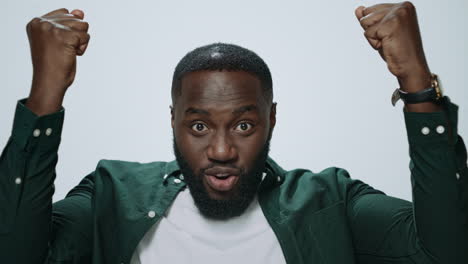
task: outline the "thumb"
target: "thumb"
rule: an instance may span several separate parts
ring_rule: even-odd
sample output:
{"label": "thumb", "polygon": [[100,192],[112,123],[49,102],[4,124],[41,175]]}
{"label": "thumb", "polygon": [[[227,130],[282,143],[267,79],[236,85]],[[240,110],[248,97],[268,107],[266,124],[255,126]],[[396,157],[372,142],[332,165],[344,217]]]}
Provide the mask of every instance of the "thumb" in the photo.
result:
{"label": "thumb", "polygon": [[365,8],[364,6],[360,6],[355,9],[355,14],[358,20],[360,20],[364,15],[363,11]]}
{"label": "thumb", "polygon": [[82,19],[84,18],[84,12],[82,10],[78,9],[74,9],[74,10],[70,12],[70,13],[79,18]]}

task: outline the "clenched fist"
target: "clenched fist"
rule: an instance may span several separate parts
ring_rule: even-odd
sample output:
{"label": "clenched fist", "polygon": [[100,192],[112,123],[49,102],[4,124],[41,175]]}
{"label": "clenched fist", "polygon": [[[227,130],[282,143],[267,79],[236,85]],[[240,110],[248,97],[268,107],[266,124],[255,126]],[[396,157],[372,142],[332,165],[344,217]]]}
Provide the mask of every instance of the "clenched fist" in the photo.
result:
{"label": "clenched fist", "polygon": [[356,16],[365,31],[364,34],[371,46],[378,51],[387,64],[388,68],[393,75],[397,77],[402,89],[408,92],[416,92],[424,89],[430,87],[431,74],[427,63],[423,49],[415,8],[410,2],[405,2],[394,4],[379,4],[368,7],[359,6],[355,11]]}
{"label": "clenched fist", "polygon": [[91,36],[87,33],[89,26],[87,22],[83,21],[84,13],[79,10],[73,10],[70,14],[67,9],[62,8],[51,12],[43,16],[32,19],[27,25],[27,32],[30,44],[33,69],[33,81],[30,95],[27,101],[27,106],[38,115],[44,115],[59,110],[67,88],[71,85],[74,80],[76,72],[76,56],[80,56],[84,54]]}

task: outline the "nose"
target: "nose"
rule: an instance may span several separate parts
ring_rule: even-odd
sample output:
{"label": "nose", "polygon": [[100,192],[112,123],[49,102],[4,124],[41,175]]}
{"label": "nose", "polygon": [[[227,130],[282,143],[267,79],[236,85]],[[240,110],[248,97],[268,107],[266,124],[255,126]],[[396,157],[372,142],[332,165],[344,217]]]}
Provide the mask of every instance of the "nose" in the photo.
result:
{"label": "nose", "polygon": [[212,139],[208,148],[207,155],[209,160],[213,162],[224,163],[229,163],[235,161],[238,157],[238,152],[232,141],[229,136],[224,133],[217,133]]}

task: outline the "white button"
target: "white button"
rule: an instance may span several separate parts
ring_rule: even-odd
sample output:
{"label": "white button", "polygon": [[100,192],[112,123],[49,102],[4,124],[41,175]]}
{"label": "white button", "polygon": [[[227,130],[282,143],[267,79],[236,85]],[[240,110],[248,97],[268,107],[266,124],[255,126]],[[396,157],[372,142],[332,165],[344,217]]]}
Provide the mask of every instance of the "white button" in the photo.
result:
{"label": "white button", "polygon": [[440,125],[436,128],[437,133],[441,134],[445,132],[445,130],[444,126]]}
{"label": "white button", "polygon": [[47,128],[45,132],[46,136],[50,136],[52,133],[52,129],[51,128]]}
{"label": "white button", "polygon": [[181,180],[184,180],[184,175],[181,174],[179,177]]}
{"label": "white button", "polygon": [[156,214],[155,213],[155,212],[151,210],[151,211],[148,212],[148,217],[153,218],[154,218]]}
{"label": "white button", "polygon": [[164,181],[168,176],[166,173],[163,177]]}
{"label": "white button", "polygon": [[262,180],[268,175],[266,174],[268,173],[264,172],[262,174]]}
{"label": "white button", "polygon": [[460,177],[459,173],[456,173],[456,177],[458,181],[460,178]]}
{"label": "white button", "polygon": [[179,183],[181,183],[181,180],[177,178],[173,180],[175,181],[174,182],[178,184]]}
{"label": "white button", "polygon": [[281,177],[279,176],[277,176],[277,181],[280,182],[281,182]]}
{"label": "white button", "polygon": [[424,127],[421,129],[421,133],[424,135],[428,135],[430,133],[430,129],[428,127]]}
{"label": "white button", "polygon": [[33,136],[35,137],[39,137],[39,136],[41,132],[39,129],[35,129],[33,132]]}
{"label": "white button", "polygon": [[20,179],[19,177],[15,179],[15,183],[17,184],[21,184],[22,181],[21,178]]}

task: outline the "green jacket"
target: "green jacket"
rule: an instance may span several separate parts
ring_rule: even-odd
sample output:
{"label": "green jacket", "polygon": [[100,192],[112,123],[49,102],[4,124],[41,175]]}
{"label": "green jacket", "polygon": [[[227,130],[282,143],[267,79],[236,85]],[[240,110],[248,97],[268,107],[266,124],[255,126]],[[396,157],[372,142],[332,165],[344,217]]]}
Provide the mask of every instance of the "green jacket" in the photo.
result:
{"label": "green jacket", "polygon": [[[267,220],[278,239],[288,264],[415,263],[468,263],[468,177],[466,149],[462,140],[457,134],[457,107],[445,98],[445,111],[433,113],[404,113],[410,149],[410,163],[413,203],[388,196],[358,180],[351,179],[345,170],[333,167],[317,173],[304,169],[285,171],[270,158],[267,163],[267,174],[258,191],[259,202]],[[143,163],[101,160],[94,171],[87,176],[60,201],[52,204],[53,186],[64,114],[64,110],[47,116],[37,117],[20,101],[17,106],[12,134],[0,158],[0,263],[58,263],[129,263],[134,250],[146,232],[161,218],[185,184],[179,178],[180,172],[176,162],[161,162]],[[430,134],[422,133],[424,127],[429,128]]]}

